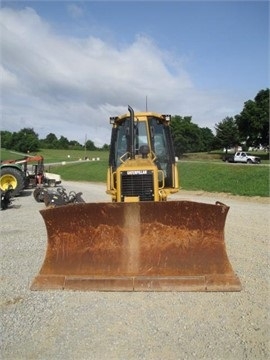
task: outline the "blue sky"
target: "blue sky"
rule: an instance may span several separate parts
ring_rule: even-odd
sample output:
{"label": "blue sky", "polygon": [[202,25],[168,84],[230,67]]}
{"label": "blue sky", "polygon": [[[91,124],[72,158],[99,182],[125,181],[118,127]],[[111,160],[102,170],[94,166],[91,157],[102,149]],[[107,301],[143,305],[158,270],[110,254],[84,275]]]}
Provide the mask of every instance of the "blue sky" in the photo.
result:
{"label": "blue sky", "polygon": [[2,130],[17,131],[24,127],[32,127],[42,139],[50,132],[83,142],[86,135],[99,146],[110,141],[109,117],[126,112],[128,104],[139,110],[144,110],[147,95],[149,110],[180,115],[192,115],[193,121],[201,127],[208,127],[213,130],[215,125],[227,116],[234,116],[242,110],[245,101],[253,99],[259,90],[269,87],[268,63],[269,59],[269,5],[267,1],[86,1],[2,1],[0,21],[2,29],[1,66],[4,74],[1,85],[2,95]]}

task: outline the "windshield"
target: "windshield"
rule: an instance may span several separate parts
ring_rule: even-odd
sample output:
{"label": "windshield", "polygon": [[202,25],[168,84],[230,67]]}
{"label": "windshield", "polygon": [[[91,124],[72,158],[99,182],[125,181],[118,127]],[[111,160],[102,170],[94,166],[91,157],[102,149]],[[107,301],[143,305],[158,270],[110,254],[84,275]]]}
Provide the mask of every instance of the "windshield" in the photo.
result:
{"label": "windshield", "polygon": [[[153,116],[136,116],[135,114],[133,132],[133,140],[131,134],[130,117],[126,117],[113,128],[111,142],[110,157],[109,162],[114,170],[123,162],[130,158],[133,152],[135,156],[140,156],[143,158],[149,157],[153,159],[158,169],[164,172],[166,186],[172,186],[173,179],[172,176],[172,166],[175,162],[174,152],[169,125],[160,118]],[[133,142],[134,148],[131,150],[131,142]]]}
{"label": "windshield", "polygon": [[136,123],[135,121],[135,142],[134,140],[135,146],[135,153],[138,154],[141,147],[141,146],[145,145],[149,145],[149,143],[147,135],[146,123],[145,121],[141,122],[137,121]]}
{"label": "windshield", "polygon": [[[130,155],[131,149],[129,148],[130,136],[130,118],[126,118],[119,126],[117,130],[117,133],[115,145],[115,162],[117,166],[121,163],[120,158],[125,154]],[[138,121],[137,122],[135,118],[134,131],[134,137],[135,155],[138,155],[140,150],[141,146],[145,145],[149,145],[148,137],[147,134],[146,121]]]}

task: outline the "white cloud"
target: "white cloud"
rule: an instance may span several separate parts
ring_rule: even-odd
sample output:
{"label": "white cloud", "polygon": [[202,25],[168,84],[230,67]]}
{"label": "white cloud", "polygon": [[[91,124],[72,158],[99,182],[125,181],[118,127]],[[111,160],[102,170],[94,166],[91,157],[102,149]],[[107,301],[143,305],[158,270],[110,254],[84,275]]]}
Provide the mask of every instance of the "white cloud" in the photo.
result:
{"label": "white cloud", "polygon": [[[110,132],[109,117],[127,112],[127,105],[133,106],[135,110],[144,110],[146,95],[148,99],[148,109],[157,112],[193,116],[193,121],[201,126],[213,127],[215,123],[227,116],[233,115],[240,110],[236,101],[217,94],[211,94],[206,91],[201,92],[194,87],[191,76],[187,72],[180,61],[165,50],[158,48],[153,41],[145,36],[138,36],[134,42],[123,48],[117,48],[93,36],[83,39],[70,38],[55,34],[48,24],[33,10],[29,8],[19,11],[3,8],[0,12],[0,19],[2,30],[1,82],[2,98],[2,130],[18,131],[23,127],[32,127],[42,138],[52,132],[59,136],[63,135],[70,140],[77,140],[83,143],[85,135],[99,146],[110,142]],[[80,15],[80,9],[75,5],[70,9],[76,16]],[[227,108],[233,105],[234,114],[227,114]]]}
{"label": "white cloud", "polygon": [[68,12],[71,16],[71,17],[77,19],[75,18],[79,18],[83,16],[83,9],[79,6],[76,4],[68,4],[67,8]]}
{"label": "white cloud", "polygon": [[1,80],[1,87],[6,89],[10,89],[12,88],[14,89],[19,85],[17,79],[16,75],[6,69],[0,64]]}

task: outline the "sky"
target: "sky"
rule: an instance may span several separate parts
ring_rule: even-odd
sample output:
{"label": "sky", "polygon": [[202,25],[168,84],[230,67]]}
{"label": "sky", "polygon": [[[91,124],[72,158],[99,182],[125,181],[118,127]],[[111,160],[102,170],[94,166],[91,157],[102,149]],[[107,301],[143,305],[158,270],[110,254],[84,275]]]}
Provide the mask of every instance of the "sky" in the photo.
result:
{"label": "sky", "polygon": [[1,101],[1,130],[16,132],[24,128],[33,128],[41,140],[50,133],[84,144],[85,139],[93,141],[98,148],[110,142],[110,131],[109,117],[128,113],[128,104],[136,111],[148,111],[181,116],[192,116],[192,122],[201,127],[209,127],[215,135],[215,125],[228,116],[234,116],[242,111],[245,101],[253,99],[259,91],[269,87],[269,5],[268,1],[132,1],[10,1],[1,1],[0,13],[1,35],[0,77]]}

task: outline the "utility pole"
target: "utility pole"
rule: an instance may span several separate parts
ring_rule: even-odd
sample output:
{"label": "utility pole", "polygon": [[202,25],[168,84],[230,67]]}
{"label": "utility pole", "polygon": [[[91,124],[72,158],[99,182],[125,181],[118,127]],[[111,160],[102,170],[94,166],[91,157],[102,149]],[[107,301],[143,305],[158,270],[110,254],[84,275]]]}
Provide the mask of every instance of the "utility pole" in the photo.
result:
{"label": "utility pole", "polygon": [[87,134],[85,134],[85,145],[84,143],[85,153],[84,160],[86,160],[86,146],[87,138]]}

